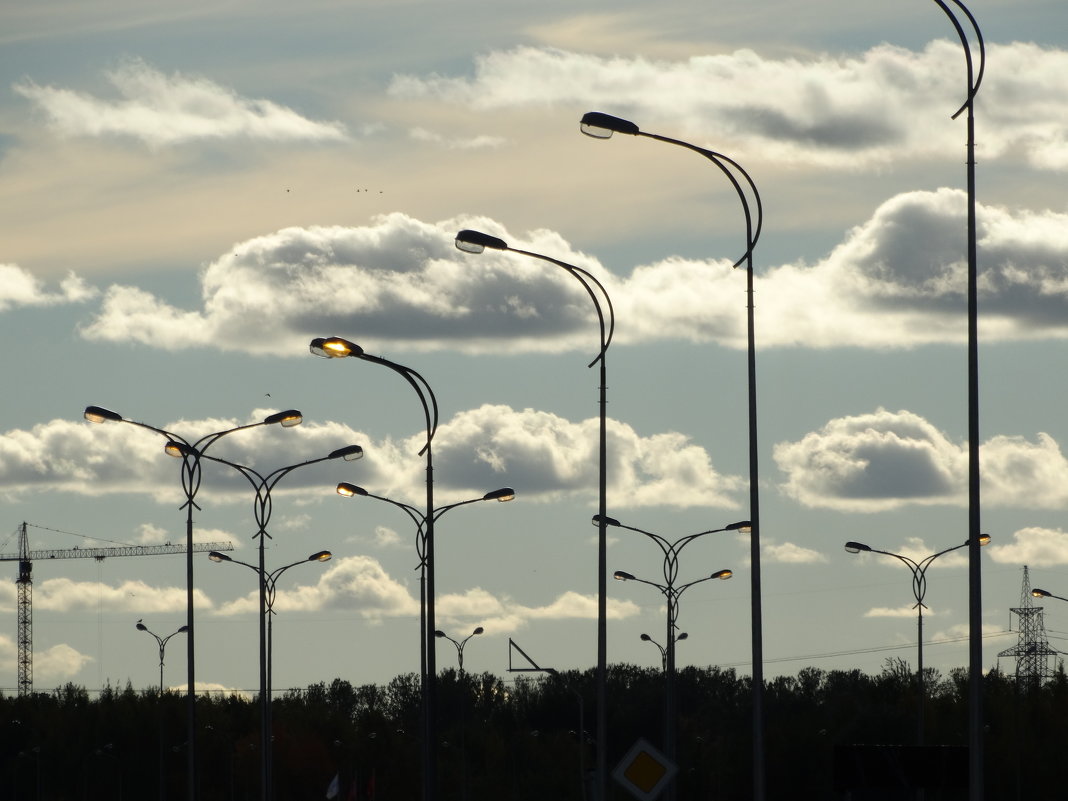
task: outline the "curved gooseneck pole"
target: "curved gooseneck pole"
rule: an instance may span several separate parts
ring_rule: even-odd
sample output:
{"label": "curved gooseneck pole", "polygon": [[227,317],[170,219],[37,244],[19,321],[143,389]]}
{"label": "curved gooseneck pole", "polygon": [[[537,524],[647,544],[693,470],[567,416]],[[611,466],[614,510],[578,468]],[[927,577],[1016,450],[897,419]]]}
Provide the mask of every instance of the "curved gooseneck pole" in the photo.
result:
{"label": "curved gooseneck pole", "polygon": [[[598,319],[600,332],[599,353],[587,366],[599,365],[599,434],[598,457],[598,518],[607,520],[607,382],[606,353],[614,335],[615,319],[613,303],[605,287],[594,275],[585,269],[539,253],[513,248],[501,239],[478,231],[464,230],[457,234],[455,241],[457,248],[470,253],[479,253],[487,248],[519,254],[555,265],[563,269],[581,284],[592,302]],[[597,705],[596,736],[597,748],[596,755],[597,798],[605,798],[606,788],[608,739],[607,722],[607,536],[604,523],[600,523],[598,535],[598,606],[596,687]]]}
{"label": "curved gooseneck pole", "polygon": [[[966,77],[965,100],[953,115],[954,119],[966,112],[966,150],[968,283],[967,296],[968,340],[967,350],[968,376],[968,477],[969,587],[969,781],[971,801],[982,801],[984,793],[983,775],[982,626],[982,608],[980,542],[980,483],[978,387],[978,304],[974,104],[985,70],[985,46],[981,30],[974,16],[960,0],[952,0],[951,4],[940,0],[933,0],[950,21],[960,40],[965,57]],[[954,8],[960,11],[970,28],[978,54],[974,55],[972,39]]]}
{"label": "curved gooseneck pole", "polygon": [[760,565],[760,521],[755,346],[753,251],[762,231],[763,207],[759,192],[751,176],[739,163],[723,154],[677,139],[641,131],[635,123],[600,112],[588,112],[581,120],[581,131],[594,138],[605,139],[616,133],[643,137],[681,147],[699,154],[713,163],[727,178],[735,190],[743,211],[746,230],[746,246],[744,254],[734,262],[734,268],[745,264],[747,287],[747,364],[750,516],[752,525],[750,542],[751,582],[751,601],[753,753],[753,796],[756,801],[765,800],[764,701],[761,570]]}
{"label": "curved gooseneck pole", "polygon": [[[193,510],[198,507],[194,501],[201,482],[200,458],[206,450],[223,437],[235,432],[260,426],[278,424],[288,428],[302,422],[302,414],[296,410],[287,410],[270,415],[260,422],[243,425],[206,435],[192,443],[180,436],[160,428],[125,418],[113,411],[97,406],[88,406],[84,411],[84,418],[93,423],[122,422],[156,432],[167,440],[166,453],[182,459],[181,481],[186,500],[182,507],[186,510],[187,652],[187,799],[191,801],[197,799],[199,783],[197,777],[197,743],[195,693],[195,638],[194,615]],[[172,441],[182,447],[170,448]]]}

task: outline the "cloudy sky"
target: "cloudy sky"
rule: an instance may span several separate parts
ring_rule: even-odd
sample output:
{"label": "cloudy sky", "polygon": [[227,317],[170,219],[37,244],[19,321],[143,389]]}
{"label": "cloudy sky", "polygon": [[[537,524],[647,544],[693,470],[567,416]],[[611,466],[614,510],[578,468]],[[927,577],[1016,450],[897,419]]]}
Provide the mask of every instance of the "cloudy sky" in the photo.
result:
{"label": "cloudy sky", "polygon": [[[950,117],[964,99],[964,57],[951,25],[935,4],[773,0],[562,2],[189,2],[161,9],[125,0],[49,1],[0,10],[0,367],[5,377],[0,452],[1,551],[14,553],[18,523],[29,520],[32,549],[182,541],[185,525],[178,465],[144,427],[83,421],[89,403],[192,438],[300,408],[303,425],[242,430],[216,443],[213,454],[267,472],[358,442],[367,458],[295,470],[277,486],[267,561],[274,568],[329,548],[332,562],[297,566],[281,579],[275,619],[275,686],[296,687],[338,676],[363,684],[418,670],[418,579],[412,522],[395,506],[334,493],[338,480],[414,505],[423,495],[423,412],[402,378],[370,363],[313,359],[309,339],[337,334],[421,373],[437,393],[441,416],[435,442],[436,496],[443,505],[513,485],[516,502],[475,504],[450,512],[438,525],[437,623],[456,639],[485,626],[465,652],[467,668],[506,674],[509,637],[543,665],[582,669],[595,663],[597,373],[597,321],[582,289],[562,269],[506,253],[463,254],[452,245],[456,231],[471,227],[588,270],[606,286],[617,316],[609,357],[609,515],[672,539],[748,518],[744,274],[730,266],[745,249],[742,210],[725,177],[696,154],[637,137],[584,138],[577,122],[590,109],[627,117],[646,130],[720,151],[744,165],[760,189],[765,218],[755,255],[766,674],[793,674],[806,665],[878,671],[886,658],[916,655],[909,572],[893,558],[846,554],[847,539],[921,559],[967,538],[964,120]],[[1068,425],[1063,414],[1068,340],[1068,52],[1060,0],[974,0],[989,59],[977,107],[983,496],[985,664],[1018,641],[1009,609],[1019,605],[1024,564],[1036,586],[1068,595]],[[35,687],[156,682],[156,644],[133,627],[139,618],[162,636],[184,623],[185,570],[182,556],[37,561],[34,574]],[[680,582],[731,567],[734,579],[692,587],[681,602],[679,663],[749,668],[749,548],[745,536],[704,536],[685,551]],[[256,684],[255,577],[247,570],[196,559],[198,680],[210,687],[249,689]],[[943,670],[966,664],[966,560],[948,553],[928,573],[925,662]],[[664,600],[651,586],[611,583],[609,660],[656,666],[660,656],[639,634],[663,641]],[[255,561],[251,493],[236,472],[206,465],[196,537],[234,543],[236,558]],[[607,565],[655,581],[661,569],[658,549],[638,533],[614,530]],[[0,590],[0,688],[16,686],[14,564]],[[1068,649],[1068,604],[1046,609],[1052,645]],[[170,645],[167,682],[184,683],[183,652]],[[454,663],[446,642],[438,664]]]}

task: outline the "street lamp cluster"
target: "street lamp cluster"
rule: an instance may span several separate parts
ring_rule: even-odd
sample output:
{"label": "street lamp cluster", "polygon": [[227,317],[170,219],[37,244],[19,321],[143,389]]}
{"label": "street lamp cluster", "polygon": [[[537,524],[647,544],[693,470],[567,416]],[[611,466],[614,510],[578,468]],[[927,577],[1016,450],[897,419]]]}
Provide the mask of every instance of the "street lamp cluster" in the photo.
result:
{"label": "street lamp cluster", "polygon": [[[644,131],[634,122],[595,110],[581,117],[580,132],[596,139],[609,139],[616,133],[670,144],[700,155],[720,171],[737,195],[745,222],[744,250],[732,266],[745,268],[746,281],[749,519],[670,541],[657,534],[624,524],[607,515],[607,354],[615,329],[615,312],[607,289],[590,271],[550,256],[512,247],[499,237],[473,230],[460,230],[455,237],[456,248],[475,255],[489,249],[538,260],[562,269],[580,284],[593,305],[599,329],[597,350],[587,367],[599,369],[598,504],[592,521],[598,530],[597,564],[598,586],[596,691],[597,699],[595,798],[605,800],[608,746],[606,682],[607,652],[607,528],[616,527],[641,533],[659,546],[663,557],[662,582],[646,580],[623,570],[614,571],[614,579],[648,584],[662,593],[667,603],[664,645],[643,633],[641,637],[661,650],[665,674],[664,744],[668,758],[675,756],[675,644],[689,636],[677,630],[678,602],[684,591],[699,583],[733,576],[725,568],[677,585],[680,554],[689,543],[707,534],[732,531],[748,535],[750,550],[750,582],[752,670],[752,798],[765,799],[764,706],[760,515],[754,309],[754,250],[762,231],[763,205],[755,181],[738,162],[724,154],[677,139]],[[276,413],[259,422],[212,433],[192,442],[159,428],[124,418],[114,412],[90,405],[84,415],[90,422],[122,422],[146,428],[166,438],[165,452],[182,460],[181,477],[187,515],[187,624],[174,633],[186,632],[188,657],[189,799],[195,799],[194,610],[193,603],[192,518],[204,460],[232,467],[249,481],[255,493],[254,514],[258,527],[259,562],[256,566],[213,552],[210,559],[240,563],[258,574],[260,607],[260,683],[262,710],[263,799],[270,799],[270,763],[271,621],[277,581],[283,572],[299,564],[329,560],[330,551],[318,551],[307,558],[270,571],[264,565],[264,547],[271,510],[271,492],[278,481],[293,470],[325,460],[363,456],[359,445],[339,449],[324,457],[291,465],[263,475],[248,467],[205,453],[218,439],[240,430],[265,425],[295,426],[303,419],[296,409]],[[973,16],[959,0],[933,0],[950,19],[964,47],[967,70],[967,98],[953,118],[967,111],[968,130],[969,362],[969,537],[965,542],[919,560],[855,542],[845,544],[851,553],[869,552],[895,557],[911,569],[917,610],[919,711],[917,740],[923,742],[923,694],[922,627],[927,568],[938,556],[968,547],[971,691],[970,762],[974,801],[981,799],[981,703],[980,699],[981,657],[979,548],[990,539],[978,531],[978,450],[976,354],[976,249],[974,181],[974,100],[982,79],[985,52],[981,33]],[[384,367],[402,377],[417,395],[425,426],[425,440],[417,455],[425,459],[425,504],[422,508],[375,494],[347,481],[337,484],[338,495],[377,499],[401,509],[414,524],[420,571],[423,801],[436,800],[436,638],[447,639],[455,645],[461,674],[466,641],[483,632],[481,625],[460,642],[435,627],[435,524],[449,510],[480,501],[510,501],[516,493],[508,486],[471,499],[439,507],[435,505],[433,443],[438,424],[438,403],[432,388],[417,370],[366,352],[348,339],[335,336],[312,339],[310,353],[330,359],[350,358]],[[160,646],[161,690],[164,640],[153,633]],[[972,32],[968,33],[951,5],[963,14]],[[973,60],[971,38],[977,42],[978,56]],[[1034,595],[1059,598],[1040,589]]]}

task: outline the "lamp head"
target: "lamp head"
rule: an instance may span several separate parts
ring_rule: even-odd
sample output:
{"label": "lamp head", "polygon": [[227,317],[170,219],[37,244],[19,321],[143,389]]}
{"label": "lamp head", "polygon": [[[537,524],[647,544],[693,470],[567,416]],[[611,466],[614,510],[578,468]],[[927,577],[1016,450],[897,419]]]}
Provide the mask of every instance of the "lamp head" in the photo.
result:
{"label": "lamp head", "polygon": [[117,413],[99,406],[89,406],[85,408],[83,415],[86,420],[96,423],[101,423],[109,421],[121,421],[124,419]]}
{"label": "lamp head", "polygon": [[486,247],[497,250],[509,250],[508,245],[504,240],[478,231],[466,229],[459,232],[455,238],[455,246],[460,250],[468,253],[477,254],[482,253]]}
{"label": "lamp head", "polygon": [[855,554],[861,552],[871,552],[871,547],[865,544],[853,541],[850,541],[845,544],[845,549],[847,552]]}
{"label": "lamp head", "polygon": [[323,550],[312,554],[308,557],[307,561],[312,562],[322,562],[329,561],[332,557],[332,552],[328,550]]}
{"label": "lamp head", "polygon": [[436,638],[444,638],[447,636],[444,631],[440,630],[435,630],[434,634]]}
{"label": "lamp head", "polygon": [[212,551],[208,553],[208,558],[212,561],[217,563],[227,561],[233,561],[230,557],[220,552],[216,551]]}
{"label": "lamp head", "polygon": [[169,455],[176,458],[181,458],[195,455],[196,451],[186,443],[173,440],[168,440],[164,448],[165,452]]}
{"label": "lamp head", "polygon": [[369,494],[365,489],[353,484],[345,482],[341,482],[337,486],[336,490],[337,494],[347,497],[360,496],[365,497]]}
{"label": "lamp head", "polygon": [[1043,589],[1033,588],[1031,591],[1031,595],[1034,597],[1050,597],[1051,593]]}
{"label": "lamp head", "polygon": [[743,533],[751,533],[752,529],[751,522],[747,520],[733,523],[725,527],[724,531],[737,531]]}
{"label": "lamp head", "polygon": [[187,633],[188,631],[188,625],[182,625],[178,630],[177,628],[176,633]]}
{"label": "lamp head", "polygon": [[136,625],[136,629],[140,631],[147,631],[147,628],[142,622],[138,621],[135,625]]}
{"label": "lamp head", "polygon": [[350,356],[361,356],[364,352],[362,348],[354,343],[339,337],[331,337],[329,338],[317,338],[312,340],[309,347],[311,353],[324,358],[338,358]]}
{"label": "lamp head", "polygon": [[645,633],[641,633],[643,634],[640,634],[640,640],[643,641],[651,641],[651,636]]}
{"label": "lamp head", "polygon": [[591,522],[595,527],[599,527],[602,523],[607,526],[621,526],[621,522],[616,519],[608,516],[604,516],[597,514],[592,517]]}
{"label": "lamp head", "polygon": [[600,139],[609,139],[615,132],[631,135],[638,135],[640,130],[636,124],[630,121],[601,112],[587,112],[580,121],[580,129],[583,134]]}
{"label": "lamp head", "polygon": [[615,571],[613,574],[613,578],[616,580],[626,581],[627,580],[633,580],[635,576],[627,572],[623,571]]}
{"label": "lamp head", "polygon": [[477,626],[472,632],[472,636],[484,634],[484,628],[481,626]]}
{"label": "lamp head", "polygon": [[485,494],[482,500],[487,501],[492,500],[496,500],[499,502],[508,502],[514,500],[515,496],[515,490],[509,487],[504,487]]}
{"label": "lamp head", "polygon": [[684,640],[688,638],[688,633],[686,632],[682,632],[676,637],[676,641],[680,641]]}
{"label": "lamp head", "polygon": [[330,459],[343,458],[347,461],[354,461],[362,458],[364,454],[362,447],[359,445],[350,445],[336,450],[330,453],[327,458]]}
{"label": "lamp head", "polygon": [[989,533],[982,533],[979,537],[979,546],[985,546],[989,544],[992,538]]}
{"label": "lamp head", "polygon": [[732,570],[728,569],[723,569],[718,571],[717,571],[710,576],[710,578],[723,580],[730,579],[733,575]]}
{"label": "lamp head", "polygon": [[292,427],[298,425],[302,422],[302,413],[297,410],[290,409],[285,411],[275,413],[265,418],[263,422],[266,425],[279,424],[283,427]]}

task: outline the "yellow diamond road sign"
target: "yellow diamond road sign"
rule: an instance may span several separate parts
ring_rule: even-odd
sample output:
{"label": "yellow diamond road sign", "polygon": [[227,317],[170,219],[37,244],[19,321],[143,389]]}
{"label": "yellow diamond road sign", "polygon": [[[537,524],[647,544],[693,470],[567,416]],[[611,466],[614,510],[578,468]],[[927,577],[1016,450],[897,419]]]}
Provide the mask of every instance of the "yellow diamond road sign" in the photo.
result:
{"label": "yellow diamond road sign", "polygon": [[613,771],[613,778],[627,789],[641,801],[653,801],[677,772],[677,766],[643,739],[639,739],[631,748]]}

